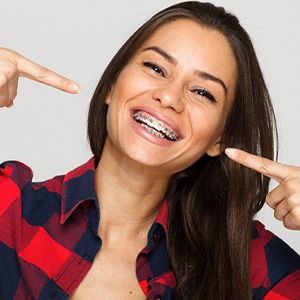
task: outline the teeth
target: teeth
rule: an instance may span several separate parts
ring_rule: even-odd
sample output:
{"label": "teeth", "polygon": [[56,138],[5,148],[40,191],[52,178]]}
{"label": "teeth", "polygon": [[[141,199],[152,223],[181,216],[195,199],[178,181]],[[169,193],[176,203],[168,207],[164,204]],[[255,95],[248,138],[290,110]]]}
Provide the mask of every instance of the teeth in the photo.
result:
{"label": "teeth", "polygon": [[150,127],[149,127],[145,124],[141,123],[141,126],[145,129],[152,134],[153,134],[158,137],[163,138],[164,138],[164,135],[162,133],[158,132],[154,129]]}
{"label": "teeth", "polygon": [[149,118],[141,113],[137,112],[133,114],[133,116],[134,120],[139,121],[140,125],[149,132],[154,135],[161,138],[167,138],[174,141],[178,139],[178,138],[174,131],[166,126],[160,121],[159,120],[156,124],[154,119],[150,117],[151,118]]}
{"label": "teeth", "polygon": [[148,126],[153,127],[154,121],[154,119],[150,118],[152,119],[148,119],[146,123],[147,123]]}
{"label": "teeth", "polygon": [[160,130],[162,128],[162,124],[163,123],[159,122],[158,123],[154,125],[154,127],[156,130]]}

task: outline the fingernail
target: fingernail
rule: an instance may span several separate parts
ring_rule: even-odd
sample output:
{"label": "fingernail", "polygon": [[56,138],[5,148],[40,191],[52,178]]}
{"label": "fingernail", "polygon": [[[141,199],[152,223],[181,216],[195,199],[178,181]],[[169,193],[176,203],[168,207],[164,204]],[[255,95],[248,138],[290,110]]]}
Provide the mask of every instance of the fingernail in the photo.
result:
{"label": "fingernail", "polygon": [[79,91],[79,87],[76,83],[72,82],[69,84],[70,91],[71,90],[75,92]]}
{"label": "fingernail", "polygon": [[237,149],[227,148],[226,147],[225,152],[228,156],[232,158],[236,158],[238,155],[238,151]]}

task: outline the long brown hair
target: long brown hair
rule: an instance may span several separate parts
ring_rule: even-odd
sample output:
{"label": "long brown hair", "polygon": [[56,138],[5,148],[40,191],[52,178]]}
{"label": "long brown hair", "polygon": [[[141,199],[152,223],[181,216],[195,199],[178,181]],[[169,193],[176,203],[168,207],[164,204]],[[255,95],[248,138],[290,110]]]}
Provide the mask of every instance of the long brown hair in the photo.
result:
{"label": "long brown hair", "polygon": [[[174,298],[181,297],[185,299],[251,299],[249,263],[249,247],[254,216],[263,205],[269,182],[266,178],[229,160],[226,155],[222,154],[216,158],[205,155],[190,167],[172,177],[166,194],[169,201],[169,214],[168,251],[177,282]],[[92,98],[88,120],[88,134],[92,151],[95,157],[95,165],[99,162],[107,134],[106,125],[107,106],[104,101],[121,72],[141,46],[157,29],[166,24],[179,19],[191,19],[203,26],[220,32],[227,38],[236,59],[238,70],[238,78],[235,98],[224,131],[221,142],[222,147],[236,147],[272,159],[274,154],[274,146],[275,120],[270,99],[254,49],[248,34],[241,26],[237,18],[220,7],[195,1],[189,1],[170,6],[155,15],[135,32],[120,49],[110,62],[103,74]]]}

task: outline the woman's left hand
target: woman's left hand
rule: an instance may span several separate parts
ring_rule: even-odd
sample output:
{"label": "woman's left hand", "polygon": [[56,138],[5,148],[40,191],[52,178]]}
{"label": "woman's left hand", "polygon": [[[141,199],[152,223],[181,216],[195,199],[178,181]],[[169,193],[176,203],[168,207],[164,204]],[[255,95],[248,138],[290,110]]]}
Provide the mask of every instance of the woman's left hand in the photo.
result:
{"label": "woman's left hand", "polygon": [[276,219],[281,220],[286,228],[296,230],[300,230],[300,168],[275,162],[271,160],[248,153],[244,151],[233,148],[227,148],[225,152],[229,158],[236,162],[252,169],[275,180],[280,184],[277,187],[267,194],[266,201],[269,206],[274,209],[274,215]]}

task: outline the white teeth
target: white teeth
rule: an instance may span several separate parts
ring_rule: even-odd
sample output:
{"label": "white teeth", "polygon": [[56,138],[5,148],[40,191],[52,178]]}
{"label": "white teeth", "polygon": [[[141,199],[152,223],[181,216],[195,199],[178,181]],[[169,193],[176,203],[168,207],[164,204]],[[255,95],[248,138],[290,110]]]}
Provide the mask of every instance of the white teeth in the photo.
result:
{"label": "white teeth", "polygon": [[154,127],[156,130],[160,130],[162,128],[162,124],[163,123],[159,122],[155,124]]}
{"label": "white teeth", "polygon": [[145,129],[152,134],[153,134],[158,137],[163,138],[164,138],[164,135],[162,133],[158,132],[152,128],[147,126],[146,124],[142,123],[141,122],[141,126]]}
{"label": "white teeth", "polygon": [[174,141],[178,139],[177,135],[175,134],[173,130],[169,128],[160,121],[156,122],[155,124],[155,119],[151,118],[149,118],[141,113],[137,112],[133,114],[133,116],[134,120],[142,122],[138,122],[142,127],[152,134],[153,134],[158,137],[163,138],[167,138]]}
{"label": "white teeth", "polygon": [[152,119],[148,119],[146,123],[147,123],[148,126],[153,127],[154,121],[154,119],[150,118]]}

